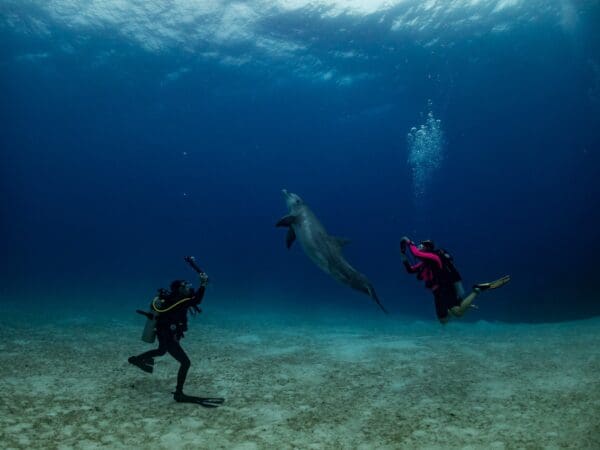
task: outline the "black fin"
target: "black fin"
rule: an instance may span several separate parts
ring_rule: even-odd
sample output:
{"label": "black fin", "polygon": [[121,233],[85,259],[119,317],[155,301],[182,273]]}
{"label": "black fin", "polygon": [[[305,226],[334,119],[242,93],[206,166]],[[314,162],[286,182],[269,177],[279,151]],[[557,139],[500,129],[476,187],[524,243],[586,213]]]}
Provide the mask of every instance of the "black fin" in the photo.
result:
{"label": "black fin", "polygon": [[275,226],[278,227],[289,227],[296,222],[296,216],[292,215],[288,215],[283,217],[277,222]]}
{"label": "black fin", "polygon": [[288,231],[286,237],[286,245],[288,249],[291,247],[296,238],[296,236],[293,228],[289,226]]}
{"label": "black fin", "polygon": [[210,398],[191,396],[186,395],[182,393],[174,393],[174,400],[179,403],[192,403],[200,405],[204,407],[211,408],[215,408],[224,403],[224,399],[220,398]]}

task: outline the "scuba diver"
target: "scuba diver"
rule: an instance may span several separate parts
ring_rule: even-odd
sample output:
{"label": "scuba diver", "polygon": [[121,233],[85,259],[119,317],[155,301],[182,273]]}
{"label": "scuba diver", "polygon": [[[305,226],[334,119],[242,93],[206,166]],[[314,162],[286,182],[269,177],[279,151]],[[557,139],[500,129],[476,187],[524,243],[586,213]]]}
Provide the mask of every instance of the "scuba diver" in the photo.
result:
{"label": "scuba diver", "polygon": [[[508,275],[492,282],[475,284],[471,293],[465,296],[464,288],[462,284],[462,278],[453,263],[453,259],[449,253],[442,249],[436,249],[433,241],[429,240],[422,241],[417,247],[408,237],[403,237],[400,244],[403,264],[409,274],[417,273],[417,279],[425,281],[425,287],[431,290],[434,296],[437,319],[444,325],[452,317],[460,317],[471,307],[476,308],[472,303],[482,291],[497,289],[510,281],[510,276]],[[415,264],[411,264],[406,254],[407,248],[412,256],[418,260]]]}
{"label": "scuba diver", "polygon": [[151,374],[154,367],[154,358],[168,353],[180,363],[177,378],[177,383],[174,398],[175,402],[194,403],[207,407],[216,407],[225,401],[220,398],[208,398],[189,396],[183,393],[183,388],[191,362],[180,343],[187,329],[187,315],[189,311],[194,316],[202,311],[198,306],[202,302],[208,282],[208,277],[204,271],[197,266],[193,257],[186,257],[185,261],[199,274],[200,285],[197,291],[193,289],[191,283],[184,280],[174,280],[170,285],[170,290],[159,289],[158,294],[151,303],[151,312],[135,311],[147,317],[147,321],[142,340],[152,343],[158,337],[158,348],[129,358],[128,362]]}

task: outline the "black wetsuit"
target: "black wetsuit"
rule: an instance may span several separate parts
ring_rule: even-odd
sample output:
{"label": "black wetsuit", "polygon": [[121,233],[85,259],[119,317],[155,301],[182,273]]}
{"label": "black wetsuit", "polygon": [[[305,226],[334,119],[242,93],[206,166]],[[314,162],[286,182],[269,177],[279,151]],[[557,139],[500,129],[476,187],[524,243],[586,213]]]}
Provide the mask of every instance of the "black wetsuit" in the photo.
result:
{"label": "black wetsuit", "polygon": [[[158,356],[162,356],[167,352],[179,362],[180,366],[177,377],[177,381],[176,392],[182,392],[186,377],[191,364],[190,360],[185,352],[179,343],[180,339],[184,337],[184,332],[187,331],[187,312],[190,307],[195,307],[202,301],[205,291],[205,286],[200,286],[195,292],[191,299],[182,303],[171,310],[159,314],[156,323],[156,329],[159,346],[158,348],[144,353],[138,356],[139,359],[149,361]],[[182,296],[176,296],[170,295],[158,309],[166,309],[181,300]]]}

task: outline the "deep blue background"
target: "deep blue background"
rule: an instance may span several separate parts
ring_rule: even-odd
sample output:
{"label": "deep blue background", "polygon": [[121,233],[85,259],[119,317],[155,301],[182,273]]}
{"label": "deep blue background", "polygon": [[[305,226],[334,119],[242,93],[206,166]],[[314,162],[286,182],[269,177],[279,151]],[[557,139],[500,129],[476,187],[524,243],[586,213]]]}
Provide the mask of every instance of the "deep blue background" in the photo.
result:
{"label": "deep blue background", "polygon": [[[192,276],[180,258],[194,253],[211,276],[213,304],[229,305],[230,311],[327,303],[372,310],[371,300],[331,280],[315,268],[296,245],[289,253],[284,247],[284,231],[273,227],[286,210],[279,190],[284,187],[302,196],[331,233],[353,240],[345,251],[349,261],[372,280],[384,304],[394,313],[433,318],[431,295],[402,270],[398,251],[399,237],[432,238],[453,253],[467,285],[510,273],[514,281],[497,293],[485,294],[471,320],[543,321],[587,317],[600,313],[597,288],[600,259],[599,212],[600,76],[594,68],[600,54],[599,35],[592,28],[598,9],[589,9],[574,36],[552,24],[517,27],[510,32],[457,40],[454,46],[431,48],[390,33],[368,33],[374,23],[364,22],[353,30],[364,38],[359,51],[371,55],[369,61],[347,62],[353,72],[371,70],[379,75],[344,86],[297,76],[283,64],[232,67],[200,60],[176,49],[156,55],[103,35],[93,36],[72,53],[56,52],[56,43],[3,30],[0,79],[1,209],[2,301],[20,303],[24,309],[56,301],[85,307],[105,302],[138,307],[173,278]],[[429,99],[446,135],[446,159],[424,198],[415,203],[407,160],[406,132],[423,123]],[[312,48],[324,57],[335,44],[324,30],[312,30],[324,36]],[[165,75],[184,65],[191,69],[177,80],[165,84]],[[20,59],[19,54],[49,52],[51,57],[31,61]],[[114,51],[105,64],[94,64],[94,56],[108,48]],[[71,38],[56,31],[56,42]]]}

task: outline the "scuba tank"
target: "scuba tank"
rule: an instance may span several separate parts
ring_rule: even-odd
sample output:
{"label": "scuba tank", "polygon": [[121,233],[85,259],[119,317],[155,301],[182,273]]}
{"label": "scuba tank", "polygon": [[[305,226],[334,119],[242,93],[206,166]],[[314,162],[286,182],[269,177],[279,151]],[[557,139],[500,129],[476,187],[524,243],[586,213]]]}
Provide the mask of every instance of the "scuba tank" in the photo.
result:
{"label": "scuba tank", "polygon": [[159,299],[163,299],[168,295],[168,291],[162,288],[158,290],[158,294],[152,301],[150,305],[150,313],[142,310],[136,310],[137,313],[142,315],[146,317],[146,322],[143,331],[141,339],[145,342],[150,343],[154,343],[156,339],[156,326],[158,314],[153,307],[154,303]]}
{"label": "scuba tank", "polygon": [[156,325],[157,315],[152,312],[147,314],[147,319],[143,331],[141,340],[148,343],[154,343],[156,339]]}

